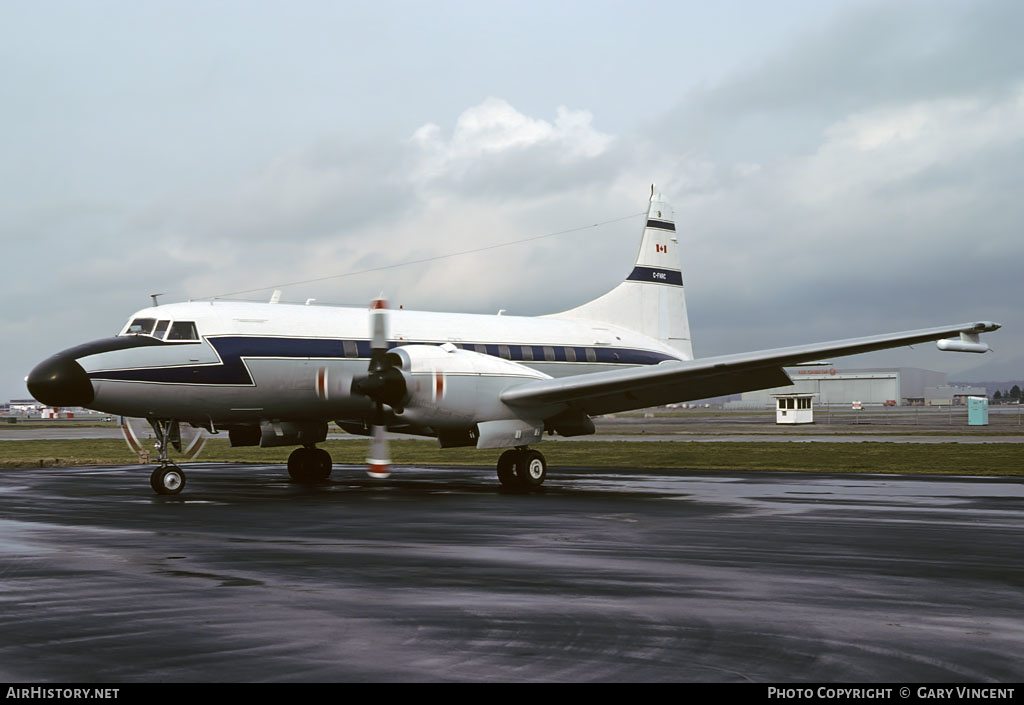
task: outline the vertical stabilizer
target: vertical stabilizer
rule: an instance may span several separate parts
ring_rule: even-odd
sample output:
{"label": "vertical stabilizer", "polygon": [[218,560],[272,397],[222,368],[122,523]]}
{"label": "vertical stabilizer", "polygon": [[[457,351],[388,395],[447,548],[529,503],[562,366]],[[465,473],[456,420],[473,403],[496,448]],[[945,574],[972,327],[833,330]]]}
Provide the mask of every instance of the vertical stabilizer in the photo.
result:
{"label": "vertical stabilizer", "polygon": [[684,359],[693,359],[692,345],[685,302],[679,247],[672,208],[652,186],[651,200],[639,250],[633,269],[622,283],[601,297],[575,308],[555,315],[560,318],[570,318],[604,322],[644,334],[678,350]]}

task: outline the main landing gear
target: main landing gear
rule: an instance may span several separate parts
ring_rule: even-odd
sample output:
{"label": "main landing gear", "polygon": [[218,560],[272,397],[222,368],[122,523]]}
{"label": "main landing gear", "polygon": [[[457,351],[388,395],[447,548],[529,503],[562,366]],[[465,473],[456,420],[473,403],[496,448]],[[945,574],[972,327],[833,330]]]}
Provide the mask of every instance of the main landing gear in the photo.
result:
{"label": "main landing gear", "polygon": [[523,489],[533,489],[541,486],[546,478],[546,461],[542,453],[524,446],[506,451],[500,456],[497,465],[498,479],[503,487]]}
{"label": "main landing gear", "polygon": [[150,478],[150,483],[153,490],[159,495],[176,495],[180,493],[186,484],[186,477],[184,471],[169,460],[168,453],[168,448],[172,443],[179,451],[181,443],[177,422],[173,420],[159,420],[151,419],[150,422],[155,432],[159,466],[152,471]]}
{"label": "main landing gear", "polygon": [[308,484],[326,481],[330,476],[332,469],[332,460],[330,455],[327,451],[311,446],[296,448],[289,456],[287,466],[289,475],[294,482]]}

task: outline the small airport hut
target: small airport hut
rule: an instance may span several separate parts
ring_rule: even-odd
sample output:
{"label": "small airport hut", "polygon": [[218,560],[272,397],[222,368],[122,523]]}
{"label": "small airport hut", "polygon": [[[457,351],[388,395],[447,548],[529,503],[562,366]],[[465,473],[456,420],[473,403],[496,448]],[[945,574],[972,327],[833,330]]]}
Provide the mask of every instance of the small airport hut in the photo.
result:
{"label": "small airport hut", "polygon": [[987,397],[981,397],[971,396],[967,398],[968,404],[968,425],[973,426],[988,426],[988,401]]}
{"label": "small airport hut", "polygon": [[806,393],[791,393],[789,394],[775,394],[771,395],[776,399],[776,424],[799,424],[814,423],[813,416],[813,399],[816,394]]}

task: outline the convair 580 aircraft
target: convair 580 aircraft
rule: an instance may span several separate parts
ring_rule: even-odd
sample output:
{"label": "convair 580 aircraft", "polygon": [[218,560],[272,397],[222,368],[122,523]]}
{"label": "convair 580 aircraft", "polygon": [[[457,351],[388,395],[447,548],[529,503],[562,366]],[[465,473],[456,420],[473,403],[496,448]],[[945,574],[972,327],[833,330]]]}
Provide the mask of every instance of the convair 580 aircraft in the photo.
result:
{"label": "convair 580 aircraft", "polygon": [[371,475],[388,476],[385,430],[437,438],[441,447],[509,448],[496,461],[500,483],[530,487],[544,483],[547,469],[543,454],[529,447],[541,441],[545,431],[570,436],[595,433],[591,416],[791,384],[782,366],[936,340],[944,350],[987,352],[978,335],[1001,327],[993,322],[970,323],[701,359],[693,359],[676,231],[670,207],[653,190],[636,264],[623,282],[597,299],[565,312],[535,318],[388,310],[381,299],[368,310],[279,304],[208,301],[157,306],[136,312],[118,335],[64,350],[35,367],[26,380],[35,399],[52,406],[81,406],[107,413],[148,419],[156,434],[161,457],[150,481],[157,494],[177,494],[184,486],[185,474],[168,460],[168,445],[180,445],[182,423],[212,433],[226,432],[233,446],[299,446],[288,459],[288,473],[299,482],[325,481],[331,471],[331,456],[315,445],[325,440],[330,421],[348,432],[373,436],[369,462]]}

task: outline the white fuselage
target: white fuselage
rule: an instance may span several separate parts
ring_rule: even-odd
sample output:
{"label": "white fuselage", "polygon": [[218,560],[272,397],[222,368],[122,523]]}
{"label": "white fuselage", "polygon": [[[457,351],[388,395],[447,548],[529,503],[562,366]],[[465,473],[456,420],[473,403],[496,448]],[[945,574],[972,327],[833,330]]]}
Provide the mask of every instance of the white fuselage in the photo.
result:
{"label": "white fuselage", "polygon": [[[120,335],[129,337],[132,321],[155,320],[145,345],[100,352],[77,358],[96,391],[90,408],[126,416],[180,419],[213,426],[274,419],[313,420],[361,419],[367,414],[367,400],[347,393],[353,377],[367,372],[370,334],[367,309],[216,301],[165,305],[137,311]],[[398,309],[390,312],[390,345],[449,344],[511,362],[500,368],[504,371],[522,369],[524,380],[536,378],[537,372],[556,377],[680,359],[679,351],[639,333],[599,322],[567,318],[417,312]],[[189,327],[175,324],[194,324],[193,339],[171,339],[169,332]]]}

